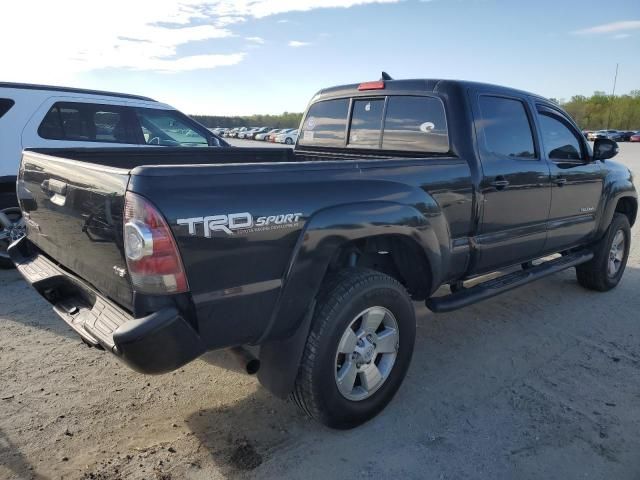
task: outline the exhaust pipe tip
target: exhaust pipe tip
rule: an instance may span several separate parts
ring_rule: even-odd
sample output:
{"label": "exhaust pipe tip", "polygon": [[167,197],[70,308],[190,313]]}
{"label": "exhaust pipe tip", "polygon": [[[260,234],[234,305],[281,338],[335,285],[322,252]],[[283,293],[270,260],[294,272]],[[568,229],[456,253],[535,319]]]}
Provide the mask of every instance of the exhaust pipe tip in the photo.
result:
{"label": "exhaust pipe tip", "polygon": [[242,347],[234,347],[229,349],[230,352],[239,363],[245,372],[250,375],[255,375],[259,371],[260,367],[260,360],[257,358],[250,352],[246,349]]}
{"label": "exhaust pipe tip", "polygon": [[247,363],[245,367],[247,374],[252,375],[253,375],[257,374],[260,368],[260,360],[256,358],[255,358],[247,362]]}

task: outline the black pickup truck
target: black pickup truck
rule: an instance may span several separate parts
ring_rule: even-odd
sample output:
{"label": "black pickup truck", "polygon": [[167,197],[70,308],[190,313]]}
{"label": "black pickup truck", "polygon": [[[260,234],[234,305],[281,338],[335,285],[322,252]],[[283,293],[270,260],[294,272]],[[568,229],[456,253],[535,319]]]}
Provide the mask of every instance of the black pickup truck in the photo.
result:
{"label": "black pickup truck", "polygon": [[230,348],[273,394],[291,398],[309,415],[332,427],[349,429],[382,411],[399,387],[411,360],[415,336],[414,300],[424,301],[434,313],[457,309],[573,266],[581,286],[603,292],[617,286],[625,269],[638,204],[630,170],[612,161],[618,145],[602,138],[591,148],[571,118],[552,102],[532,94],[498,86],[449,80],[384,80],[325,89],[314,96],[303,119],[296,149],[191,149],[169,148],[34,150],[24,152],[18,180],[18,194],[29,234],[9,248],[20,272],[86,343],[109,350],[132,368],[143,373],[168,373],[212,349]]}

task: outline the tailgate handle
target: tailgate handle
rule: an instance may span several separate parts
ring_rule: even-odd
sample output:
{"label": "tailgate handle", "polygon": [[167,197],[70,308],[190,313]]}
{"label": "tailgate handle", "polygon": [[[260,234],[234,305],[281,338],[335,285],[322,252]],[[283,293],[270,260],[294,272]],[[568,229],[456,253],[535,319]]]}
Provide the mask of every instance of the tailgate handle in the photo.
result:
{"label": "tailgate handle", "polygon": [[66,195],[67,189],[67,183],[54,179],[49,179],[43,181],[41,185],[41,189],[46,192],[58,194],[63,196]]}

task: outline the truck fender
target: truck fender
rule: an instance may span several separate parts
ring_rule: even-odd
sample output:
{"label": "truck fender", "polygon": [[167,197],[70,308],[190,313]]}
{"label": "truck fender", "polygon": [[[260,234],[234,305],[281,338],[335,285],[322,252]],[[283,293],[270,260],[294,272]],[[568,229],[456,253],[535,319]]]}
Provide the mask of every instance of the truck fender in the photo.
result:
{"label": "truck fender", "polygon": [[622,198],[630,198],[635,200],[636,210],[632,214],[633,218],[629,218],[632,225],[637,211],[637,194],[634,187],[632,179],[628,175],[622,176],[617,175],[612,178],[609,178],[605,185],[603,192],[603,201],[602,214],[597,233],[597,238],[601,238],[604,235],[612,221],[617,205]]}
{"label": "truck fender", "polygon": [[339,248],[348,242],[368,237],[382,235],[404,235],[416,241],[423,249],[429,266],[432,283],[437,287],[442,274],[443,252],[448,252],[449,246],[447,224],[435,202],[421,211],[412,206],[389,202],[378,201],[344,205],[321,210],[309,218],[294,250],[283,282],[283,286],[276,307],[262,336],[256,343],[261,345],[261,368],[259,377],[264,386],[277,396],[286,397],[292,390],[312,320],[316,297],[331,261]]}

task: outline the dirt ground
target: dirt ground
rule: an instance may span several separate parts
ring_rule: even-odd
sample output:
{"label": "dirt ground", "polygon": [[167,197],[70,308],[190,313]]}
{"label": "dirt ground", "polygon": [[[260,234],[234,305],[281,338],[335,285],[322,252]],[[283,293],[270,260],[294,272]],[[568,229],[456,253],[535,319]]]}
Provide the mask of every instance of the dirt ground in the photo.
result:
{"label": "dirt ground", "polygon": [[[640,479],[640,227],[635,226],[631,257],[624,279],[617,289],[605,294],[586,291],[577,285],[573,269],[455,313],[434,315],[418,304],[418,340],[411,369],[396,398],[380,416],[354,431],[329,431],[299,414],[294,405],[271,397],[254,378],[239,373],[232,359],[225,352],[214,352],[174,373],[152,377],[133,373],[107,353],[87,348],[14,271],[0,271],[0,478],[134,479],[300,478],[507,479],[541,478]],[[635,168],[640,164],[640,145],[623,144],[620,160]]]}

